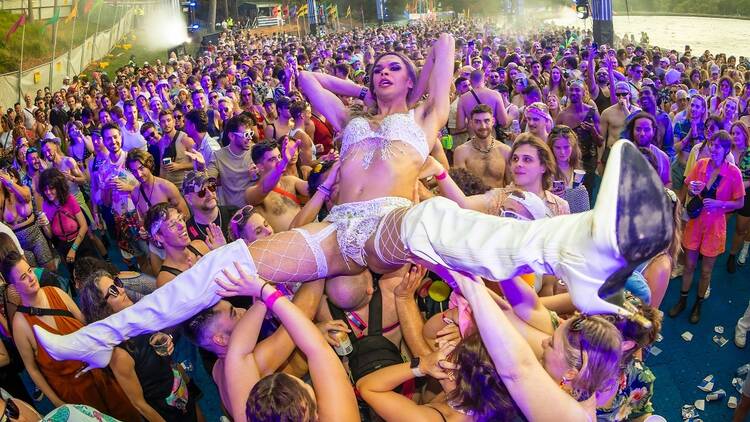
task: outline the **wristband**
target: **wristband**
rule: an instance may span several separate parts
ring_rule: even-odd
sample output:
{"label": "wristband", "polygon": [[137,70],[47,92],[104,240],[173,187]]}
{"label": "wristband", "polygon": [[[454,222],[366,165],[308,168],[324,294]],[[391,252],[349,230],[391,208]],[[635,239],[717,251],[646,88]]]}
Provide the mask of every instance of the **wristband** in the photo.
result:
{"label": "wristband", "polygon": [[74,252],[78,252],[77,251],[79,247],[79,245],[76,245],[74,242],[71,246],[71,248]]}
{"label": "wristband", "polygon": [[415,378],[423,377],[426,375],[421,371],[419,367],[420,359],[419,357],[414,357],[416,358],[412,358],[410,364],[410,368]]}
{"label": "wristband", "polygon": [[267,298],[263,301],[270,311],[275,303],[279,298],[285,296],[278,290],[276,290]]}
{"label": "wristband", "polygon": [[259,294],[259,295],[262,299],[263,293],[263,291],[266,286],[270,284],[269,282],[264,282],[264,283],[261,288]]}
{"label": "wristband", "polygon": [[317,190],[321,192],[325,195],[326,198],[329,198],[331,194],[330,190],[324,186],[322,185],[320,185]]}
{"label": "wristband", "polygon": [[364,100],[368,92],[369,91],[367,87],[363,87],[360,92],[358,97],[360,100]]}
{"label": "wristband", "polygon": [[441,173],[435,176],[435,179],[439,181],[444,180],[447,176],[448,174],[446,170],[444,169]]}

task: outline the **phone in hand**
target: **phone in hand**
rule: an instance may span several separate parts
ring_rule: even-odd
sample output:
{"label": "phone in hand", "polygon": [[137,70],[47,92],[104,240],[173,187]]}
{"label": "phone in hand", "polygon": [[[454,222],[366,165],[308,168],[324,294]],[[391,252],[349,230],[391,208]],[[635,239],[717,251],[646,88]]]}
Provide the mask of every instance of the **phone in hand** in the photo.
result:
{"label": "phone in hand", "polygon": [[561,192],[565,190],[565,182],[561,180],[554,180],[553,182],[552,189],[553,193],[556,192]]}
{"label": "phone in hand", "polygon": [[162,159],[162,164],[166,166],[172,163],[172,158],[170,157],[166,157]]}

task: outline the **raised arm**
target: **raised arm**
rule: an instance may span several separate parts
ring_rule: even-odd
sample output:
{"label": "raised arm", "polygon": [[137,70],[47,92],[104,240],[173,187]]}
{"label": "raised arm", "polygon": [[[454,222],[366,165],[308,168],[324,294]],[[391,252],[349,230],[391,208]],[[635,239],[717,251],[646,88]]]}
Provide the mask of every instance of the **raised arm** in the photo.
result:
{"label": "raised arm", "polygon": [[264,175],[260,182],[246,189],[244,197],[247,204],[254,205],[260,205],[266,197],[278,184],[294,154],[298,148],[301,141],[291,141],[286,136],[281,146],[282,152],[282,158],[271,172]]}
{"label": "raised arm", "polygon": [[501,280],[500,285],[507,300],[510,304],[516,316],[528,324],[545,333],[552,335],[554,330],[548,309],[544,306],[535,292],[524,280],[519,277],[515,277],[511,279],[502,281]]}
{"label": "raised arm", "polygon": [[217,279],[222,289],[218,293],[223,296],[250,295],[269,302],[271,309],[280,320],[299,349],[307,356],[312,380],[317,399],[319,419],[324,421],[333,420],[347,422],[359,421],[359,413],[355,396],[347,375],[341,363],[318,329],[303,312],[283,295],[277,295],[277,290],[270,284],[263,284],[260,278],[246,274],[237,262],[235,265],[238,277],[225,270],[223,275],[227,280]]}
{"label": "raised arm", "polygon": [[[582,406],[555,383],[536,358],[531,347],[515,329],[484,286],[479,278],[472,279],[452,271],[447,271],[460,287],[462,293],[471,306],[479,332],[498,372],[515,402],[528,420],[558,422],[591,420],[592,416]],[[545,403],[555,403],[555,406],[546,406],[538,401],[538,397],[545,397]]]}
{"label": "raised arm", "polygon": [[299,211],[290,224],[290,229],[303,226],[314,221],[325,202],[325,201],[330,195],[331,190],[337,179],[340,166],[340,162],[336,162],[330,169],[325,181],[321,184],[314,194],[310,198],[303,208]]}
{"label": "raised arm", "polygon": [[436,133],[446,124],[448,117],[450,105],[450,90],[454,64],[453,59],[455,55],[455,41],[452,35],[443,32],[433,45],[431,53],[433,56],[433,62],[427,85],[429,95],[427,101],[416,109],[421,113],[427,133]]}
{"label": "raised arm", "polygon": [[461,190],[442,165],[431,156],[427,158],[419,178],[434,176],[438,184],[441,195],[458,203],[461,208],[469,209],[480,212],[487,213],[489,209],[489,205],[485,195],[480,195],[466,196]]}
{"label": "raised arm", "polygon": [[[345,105],[337,95],[351,96],[358,97],[361,90],[361,86],[354,95],[349,95],[357,85],[352,82],[343,85],[348,81],[344,81],[329,75],[318,74],[313,72],[304,71],[299,74],[298,80],[299,88],[309,100],[315,110],[319,110],[326,118],[336,131],[340,131],[344,126],[348,118],[348,112]],[[324,84],[320,82],[323,80]]]}
{"label": "raised arm", "polygon": [[423,268],[416,265],[411,265],[403,275],[401,283],[395,287],[394,294],[396,309],[402,333],[407,346],[414,356],[425,356],[429,354],[433,351],[422,334],[424,322],[415,299],[415,293],[421,284],[427,271]]}

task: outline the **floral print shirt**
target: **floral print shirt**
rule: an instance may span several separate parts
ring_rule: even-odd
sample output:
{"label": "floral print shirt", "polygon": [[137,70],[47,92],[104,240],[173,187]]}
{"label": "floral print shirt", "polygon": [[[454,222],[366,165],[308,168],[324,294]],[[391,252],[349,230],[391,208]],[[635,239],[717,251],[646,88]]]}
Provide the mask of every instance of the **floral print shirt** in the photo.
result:
{"label": "floral print shirt", "polygon": [[654,412],[651,400],[653,396],[653,391],[655,376],[649,368],[641,361],[633,358],[630,363],[623,369],[618,379],[618,389],[610,407],[606,409],[601,408],[597,409],[597,422],[605,422],[624,421],[634,419]]}

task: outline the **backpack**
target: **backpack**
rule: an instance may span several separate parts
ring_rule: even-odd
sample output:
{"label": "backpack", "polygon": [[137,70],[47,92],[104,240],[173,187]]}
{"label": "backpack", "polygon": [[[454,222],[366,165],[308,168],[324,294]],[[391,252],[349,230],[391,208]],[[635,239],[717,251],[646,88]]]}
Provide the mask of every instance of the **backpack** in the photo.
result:
{"label": "backpack", "polygon": [[[354,349],[348,356],[349,367],[354,384],[361,378],[381,368],[405,362],[398,347],[382,335],[382,296],[381,291],[378,287],[374,293],[369,304],[368,319],[368,335],[357,339],[353,332],[347,333]],[[333,318],[345,321],[351,330],[350,323],[343,310],[337,307],[328,299],[328,305]]]}

